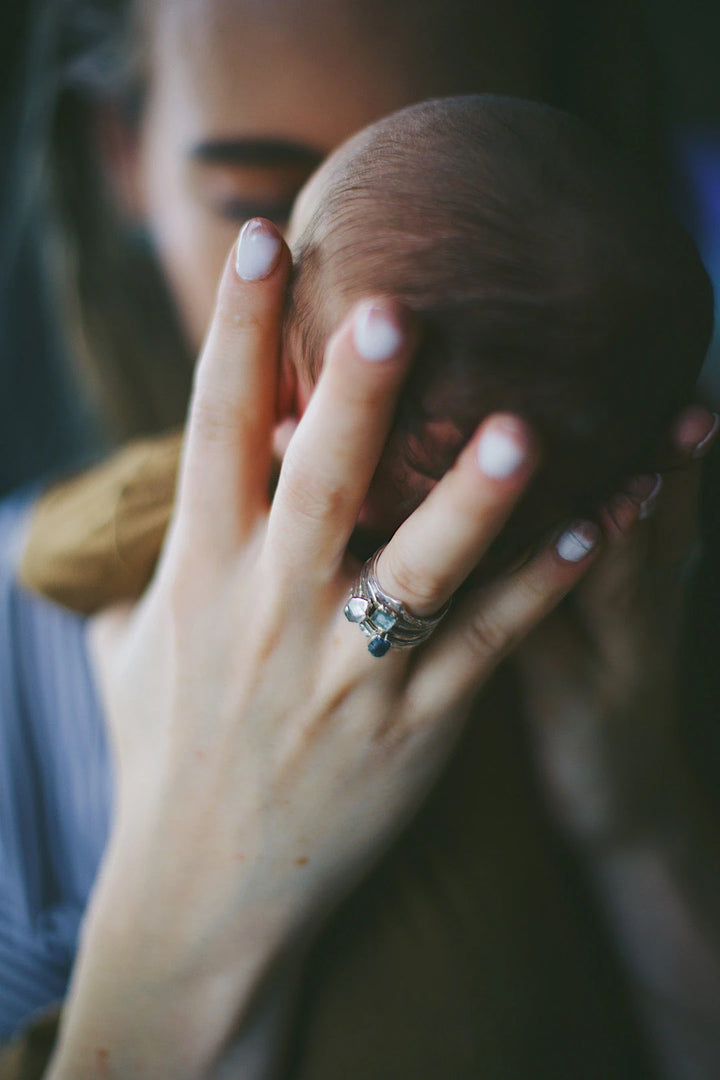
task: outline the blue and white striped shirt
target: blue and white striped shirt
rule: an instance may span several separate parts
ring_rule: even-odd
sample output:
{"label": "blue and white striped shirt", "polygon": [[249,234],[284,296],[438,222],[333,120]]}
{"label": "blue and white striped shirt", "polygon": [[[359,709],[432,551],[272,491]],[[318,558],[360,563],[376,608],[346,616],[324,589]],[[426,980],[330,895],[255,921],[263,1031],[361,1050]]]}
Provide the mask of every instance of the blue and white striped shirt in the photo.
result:
{"label": "blue and white striped shirt", "polygon": [[23,1026],[32,1013],[64,997],[77,946],[77,936],[109,830],[113,788],[111,761],[100,705],[89,667],[85,638],[86,620],[28,592],[16,582],[16,570],[29,511],[37,491],[25,490],[0,501],[0,1039],[6,1039]]}

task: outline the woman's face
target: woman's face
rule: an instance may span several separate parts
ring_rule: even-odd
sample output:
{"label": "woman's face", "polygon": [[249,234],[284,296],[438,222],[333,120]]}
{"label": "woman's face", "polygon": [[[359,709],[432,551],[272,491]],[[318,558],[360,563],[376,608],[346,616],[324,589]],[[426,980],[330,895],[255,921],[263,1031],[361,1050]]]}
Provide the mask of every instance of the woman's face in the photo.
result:
{"label": "woman's face", "polygon": [[451,42],[438,54],[437,34],[429,33],[411,42],[406,24],[413,17],[401,0],[372,3],[328,0],[161,0],[154,5],[150,35],[148,95],[132,160],[135,190],[192,346],[199,347],[211,314],[218,275],[241,222],[258,214],[285,226],[295,194],[328,152],[355,131],[388,112],[425,97],[488,88],[512,92],[531,92],[535,75],[529,70],[527,37],[531,30],[505,0],[513,35],[500,33],[492,3],[488,2],[490,39],[481,52],[490,62],[483,64],[465,41],[456,48],[474,59],[458,67]]}

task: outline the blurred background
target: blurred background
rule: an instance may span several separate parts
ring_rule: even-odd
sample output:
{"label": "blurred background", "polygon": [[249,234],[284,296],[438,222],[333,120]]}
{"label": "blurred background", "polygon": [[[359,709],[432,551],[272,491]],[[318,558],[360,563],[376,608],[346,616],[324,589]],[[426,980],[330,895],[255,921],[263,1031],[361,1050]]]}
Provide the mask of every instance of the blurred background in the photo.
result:
{"label": "blurred background", "polygon": [[[669,186],[676,210],[693,234],[720,294],[720,78],[716,53],[720,39],[720,5],[693,0],[646,0],[639,2],[557,0],[537,4],[548,44],[547,101],[574,110],[613,136]],[[102,428],[64,352],[43,266],[43,230],[49,226],[35,195],[41,188],[42,157],[29,140],[53,105],[36,93],[49,57],[43,36],[40,0],[3,5],[0,39],[0,222],[0,493],[94,457],[105,444]],[[704,373],[701,392],[710,401],[720,401],[720,337],[717,333]]]}

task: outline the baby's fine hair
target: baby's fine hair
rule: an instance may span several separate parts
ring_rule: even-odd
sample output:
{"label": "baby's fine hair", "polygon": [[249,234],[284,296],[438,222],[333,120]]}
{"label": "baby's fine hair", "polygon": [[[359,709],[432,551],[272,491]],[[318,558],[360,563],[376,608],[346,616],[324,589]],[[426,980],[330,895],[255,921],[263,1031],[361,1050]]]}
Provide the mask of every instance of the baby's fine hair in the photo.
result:
{"label": "baby's fine hair", "polygon": [[[712,288],[692,241],[669,212],[661,197],[594,132],[572,116],[540,104],[499,96],[475,95],[434,100],[406,108],[376,123],[339,152],[331,183],[298,241],[286,323],[287,339],[315,379],[328,337],[351,304],[363,296],[386,294],[400,299],[421,318],[422,340],[397,411],[391,445],[403,466],[439,478],[486,414],[502,409],[525,417],[540,436],[544,464],[505,538],[504,550],[511,559],[565,518],[591,513],[629,473],[653,471],[659,442],[671,414],[690,397],[711,336]],[[433,444],[431,420],[451,421],[458,438]]]}

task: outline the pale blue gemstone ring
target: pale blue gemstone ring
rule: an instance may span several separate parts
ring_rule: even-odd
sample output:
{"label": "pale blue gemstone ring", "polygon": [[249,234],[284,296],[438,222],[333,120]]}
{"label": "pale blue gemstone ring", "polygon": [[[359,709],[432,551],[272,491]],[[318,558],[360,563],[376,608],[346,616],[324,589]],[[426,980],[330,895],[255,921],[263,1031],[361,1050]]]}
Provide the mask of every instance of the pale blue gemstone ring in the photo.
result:
{"label": "pale blue gemstone ring", "polygon": [[382,657],[392,648],[410,648],[426,640],[444,617],[449,609],[451,601],[447,602],[440,610],[431,616],[421,617],[412,615],[401,601],[387,594],[378,583],[375,571],[383,549],[381,546],[364,565],[352,588],[351,595],[344,609],[344,614],[349,621],[357,624],[369,640],[367,649],[374,657]]}

